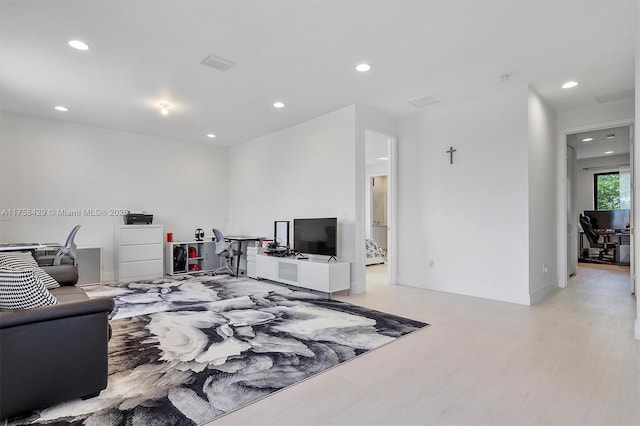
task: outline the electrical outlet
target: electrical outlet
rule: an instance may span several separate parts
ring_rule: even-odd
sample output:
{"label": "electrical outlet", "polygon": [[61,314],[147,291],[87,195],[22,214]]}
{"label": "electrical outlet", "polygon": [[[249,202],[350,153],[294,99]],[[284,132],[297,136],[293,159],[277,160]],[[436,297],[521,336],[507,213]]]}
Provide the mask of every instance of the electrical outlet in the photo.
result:
{"label": "electrical outlet", "polygon": [[543,264],[543,272],[546,273],[548,272],[548,268],[546,264]]}

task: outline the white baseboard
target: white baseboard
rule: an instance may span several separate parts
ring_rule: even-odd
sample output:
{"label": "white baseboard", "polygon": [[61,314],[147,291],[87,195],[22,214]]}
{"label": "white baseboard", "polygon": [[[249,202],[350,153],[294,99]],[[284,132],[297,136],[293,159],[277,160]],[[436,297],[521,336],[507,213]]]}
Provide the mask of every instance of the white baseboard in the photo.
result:
{"label": "white baseboard", "polygon": [[102,283],[108,283],[115,282],[114,277],[115,279],[115,276],[114,271],[103,271],[101,279],[102,279]]}
{"label": "white baseboard", "polygon": [[395,284],[408,286],[412,286],[409,284],[407,284],[407,280],[403,277],[401,276],[397,276],[395,282]]}
{"label": "white baseboard", "polygon": [[530,293],[530,304],[533,305],[539,303],[547,298],[551,294],[558,289],[558,279],[548,283],[535,291]]}
{"label": "white baseboard", "polygon": [[446,293],[455,294],[463,296],[473,297],[502,302],[524,305],[530,305],[530,294],[525,292],[507,295],[509,297],[501,297],[497,294],[487,294],[477,293],[475,294],[467,292],[455,291],[456,289],[419,285],[414,282],[407,280],[402,276],[398,276],[397,284],[401,285]]}

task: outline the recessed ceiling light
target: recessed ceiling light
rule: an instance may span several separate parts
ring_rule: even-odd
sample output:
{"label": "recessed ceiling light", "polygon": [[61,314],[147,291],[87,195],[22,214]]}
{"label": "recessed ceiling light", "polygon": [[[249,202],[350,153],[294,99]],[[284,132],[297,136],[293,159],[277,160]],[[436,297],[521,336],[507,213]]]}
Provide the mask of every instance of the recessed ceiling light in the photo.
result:
{"label": "recessed ceiling light", "polygon": [[379,157],[376,159],[381,160],[388,160],[388,157]]}
{"label": "recessed ceiling light", "polygon": [[216,136],[215,134],[211,133],[210,133],[206,135],[208,138],[215,138]]}
{"label": "recessed ceiling light", "polygon": [[564,89],[572,88],[577,86],[580,84],[576,81],[569,81],[565,83],[561,86]]}
{"label": "recessed ceiling light", "polygon": [[614,139],[616,137],[615,134],[608,134],[607,136],[606,134],[606,139]]}
{"label": "recessed ceiling light", "polygon": [[582,142],[588,142],[593,141],[593,138],[590,137],[582,139]]}
{"label": "recessed ceiling light", "polygon": [[612,154],[615,152],[613,151],[607,151],[603,153],[609,155],[607,154]]}
{"label": "recessed ceiling light", "polygon": [[356,66],[356,70],[359,72],[367,72],[367,71],[371,70],[371,65],[370,65],[366,63],[361,63]]}
{"label": "recessed ceiling light", "polygon": [[168,103],[164,102],[159,104],[161,109],[160,108],[160,112],[163,116],[167,116],[169,114],[169,110],[170,106]]}
{"label": "recessed ceiling light", "polygon": [[283,102],[279,101],[278,101],[273,104],[273,106],[276,108],[284,108],[285,104]]}
{"label": "recessed ceiling light", "polygon": [[67,43],[70,44],[68,45],[78,50],[85,51],[89,50],[90,49],[89,45],[88,45],[82,41],[78,40],[71,40]]}
{"label": "recessed ceiling light", "polygon": [[54,109],[58,111],[64,112],[68,112],[68,108],[67,108],[63,106],[55,106]]}

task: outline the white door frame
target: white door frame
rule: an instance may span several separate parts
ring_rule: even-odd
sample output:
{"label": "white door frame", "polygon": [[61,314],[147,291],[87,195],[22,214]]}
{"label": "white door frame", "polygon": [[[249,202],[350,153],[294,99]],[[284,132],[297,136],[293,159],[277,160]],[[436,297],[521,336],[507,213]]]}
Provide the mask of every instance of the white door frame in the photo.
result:
{"label": "white door frame", "polygon": [[[568,240],[567,245],[567,262],[568,266],[571,265],[571,268],[568,267],[566,273],[567,277],[577,274],[577,256],[574,255],[574,258],[568,257],[578,252],[578,246],[577,221],[575,215],[576,203],[577,199],[576,194],[577,175],[576,162],[576,148],[566,146],[567,154],[570,152],[570,147],[572,152],[571,155],[567,155],[567,159],[564,164],[567,164],[567,172],[569,169],[569,165],[571,165],[571,175],[567,175],[565,181],[571,183],[571,187],[572,195],[566,192],[570,189],[565,190],[566,198],[567,200],[571,200],[571,205],[572,209],[571,214],[567,219],[568,226],[564,229],[568,238],[572,238],[574,241]],[[574,227],[570,232],[569,226]]]}
{"label": "white door frame", "polygon": [[[368,126],[363,129],[363,135],[367,133],[385,138],[389,140],[388,151],[388,209],[387,236],[388,260],[388,282],[391,284],[397,284],[397,261],[398,257],[397,248],[397,169],[397,137],[383,130],[369,128]],[[363,166],[363,175],[359,181],[366,182],[366,173]],[[364,277],[366,277],[366,259],[362,265]],[[370,225],[366,223],[363,223],[364,228]],[[364,240],[361,243],[364,248]],[[365,280],[365,289],[366,287],[366,278]],[[362,235],[366,235],[363,231]]]}
{"label": "white door frame", "polygon": [[[574,128],[560,129],[558,135],[557,188],[557,204],[558,208],[557,212],[558,224],[557,232],[558,236],[557,246],[558,252],[558,270],[560,273],[558,279],[558,286],[565,289],[568,280],[567,275],[568,264],[567,253],[567,228],[568,224],[566,216],[567,203],[566,192],[566,175],[567,171],[566,160],[567,151],[566,146],[566,142],[567,136],[571,134],[622,126],[634,125],[635,121],[633,117],[629,118],[612,121],[591,124]],[[635,234],[632,233],[632,243],[635,247]],[[635,179],[635,171],[631,169],[632,179]],[[631,271],[634,267],[634,259],[631,259],[632,266]]]}

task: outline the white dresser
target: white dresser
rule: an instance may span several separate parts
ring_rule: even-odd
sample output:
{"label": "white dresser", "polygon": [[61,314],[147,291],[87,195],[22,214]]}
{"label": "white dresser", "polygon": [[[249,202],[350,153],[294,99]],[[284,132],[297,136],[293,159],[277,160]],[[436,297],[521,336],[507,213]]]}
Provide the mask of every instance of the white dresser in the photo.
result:
{"label": "white dresser", "polygon": [[115,281],[124,282],[159,278],[163,277],[163,225],[117,225],[114,232]]}

